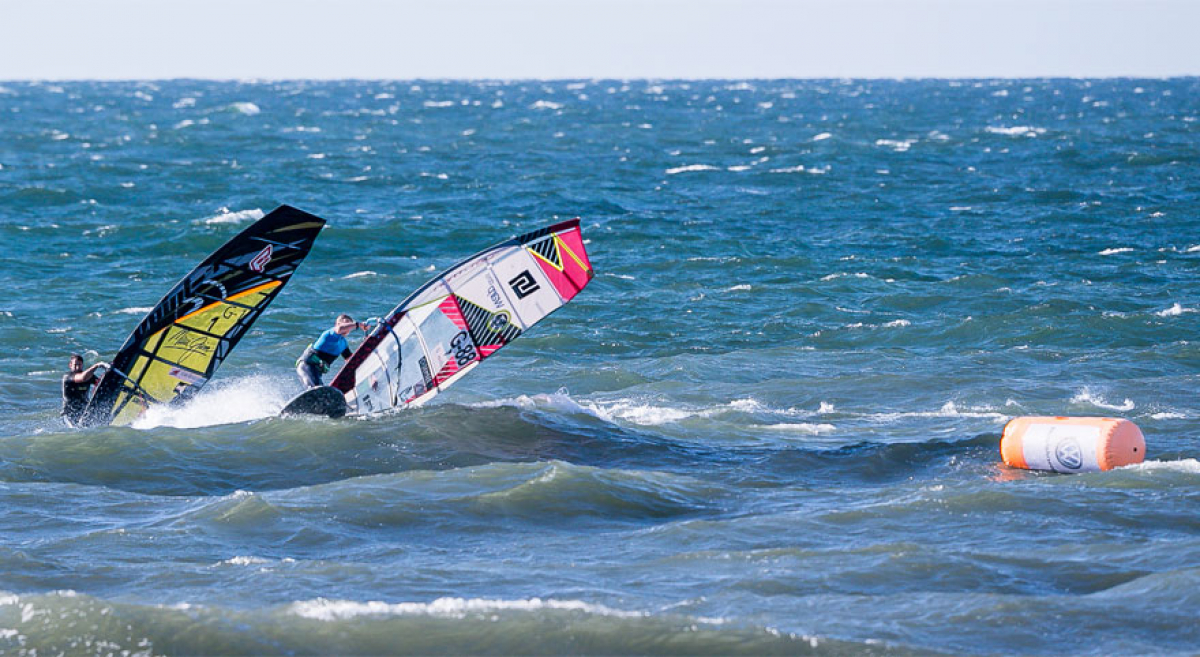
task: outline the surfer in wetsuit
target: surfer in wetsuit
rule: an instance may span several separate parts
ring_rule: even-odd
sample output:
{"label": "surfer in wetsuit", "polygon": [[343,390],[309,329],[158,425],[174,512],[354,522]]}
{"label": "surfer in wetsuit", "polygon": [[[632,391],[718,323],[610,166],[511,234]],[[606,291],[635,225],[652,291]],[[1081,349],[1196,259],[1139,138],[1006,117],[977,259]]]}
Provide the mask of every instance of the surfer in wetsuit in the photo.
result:
{"label": "surfer in wetsuit", "polygon": [[100,368],[109,369],[109,364],[102,362],[98,362],[85,370],[83,366],[84,360],[80,354],[70,354],[68,366],[68,373],[62,377],[62,396],[63,400],[61,414],[66,424],[72,427],[78,426],[88,402],[90,387],[101,378],[96,375],[96,370]]}
{"label": "surfer in wetsuit", "polygon": [[367,324],[356,321],[347,314],[337,316],[334,327],[322,333],[316,341],[306,348],[297,363],[297,373],[304,385],[308,388],[323,386],[321,377],[339,356],[349,359],[352,354],[346,338],[354,329],[368,330]]}

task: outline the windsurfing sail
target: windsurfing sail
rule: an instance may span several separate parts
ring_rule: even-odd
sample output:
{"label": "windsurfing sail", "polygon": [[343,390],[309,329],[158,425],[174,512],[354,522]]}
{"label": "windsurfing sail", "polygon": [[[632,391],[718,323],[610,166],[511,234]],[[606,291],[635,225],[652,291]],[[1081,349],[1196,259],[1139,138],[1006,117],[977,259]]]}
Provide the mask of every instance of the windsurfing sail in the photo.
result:
{"label": "windsurfing sail", "polygon": [[331,382],[331,386],[343,392],[352,413],[364,414],[425,403],[542,319],[574,298],[594,276],[579,227],[578,219],[557,224],[507,240],[467,258],[419,288],[380,321]]}
{"label": "windsurfing sail", "polygon": [[85,425],[128,425],[151,406],[189,397],[204,385],[267,306],[276,297],[308,253],[326,220],[283,204],[228,241],[176,284],[136,327],[111,362],[111,369],[100,382],[84,413]]}

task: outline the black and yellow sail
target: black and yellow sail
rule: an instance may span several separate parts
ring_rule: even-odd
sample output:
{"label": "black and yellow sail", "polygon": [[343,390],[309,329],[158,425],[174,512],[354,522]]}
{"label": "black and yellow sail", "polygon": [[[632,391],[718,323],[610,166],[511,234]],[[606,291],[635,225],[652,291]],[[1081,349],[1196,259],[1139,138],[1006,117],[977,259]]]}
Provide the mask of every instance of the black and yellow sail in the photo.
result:
{"label": "black and yellow sail", "polygon": [[130,424],[150,406],[187,398],[203,386],[270,302],[276,297],[309,252],[325,220],[286,205],[269,213],[218,249],[171,289],[135,328],[111,363],[112,367],[99,384],[83,415],[87,425]]}

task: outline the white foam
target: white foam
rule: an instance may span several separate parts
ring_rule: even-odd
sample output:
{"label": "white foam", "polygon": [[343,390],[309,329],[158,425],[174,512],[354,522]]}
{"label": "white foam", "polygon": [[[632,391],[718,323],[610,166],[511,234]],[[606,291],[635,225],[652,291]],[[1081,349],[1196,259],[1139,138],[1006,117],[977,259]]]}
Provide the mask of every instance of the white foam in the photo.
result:
{"label": "white foam", "polygon": [[829,139],[833,136],[830,132],[824,132],[814,136],[811,141],[821,141]]}
{"label": "white foam", "polygon": [[265,216],[262,210],[257,208],[233,212],[227,208],[223,207],[218,210],[218,214],[203,220],[203,223],[211,225],[216,224],[225,224],[240,223],[244,221],[251,220],[257,221]]}
{"label": "white foam", "polygon": [[1155,471],[1160,470],[1182,472],[1190,474],[1200,474],[1200,460],[1194,459],[1184,459],[1173,461],[1146,461],[1142,463],[1126,466],[1121,469],[1127,469],[1149,471]]}
{"label": "white foam", "polygon": [[1185,252],[1188,253],[1200,252],[1200,245],[1195,245],[1188,247]]}
{"label": "white foam", "polygon": [[878,139],[875,143],[876,146],[880,146],[892,148],[895,152],[904,152],[909,150],[913,144],[917,143],[918,139],[891,140],[893,139]]}
{"label": "white foam", "polygon": [[714,171],[719,170],[719,168],[711,165],[699,164],[692,164],[668,169],[664,172],[668,175],[673,175],[687,172],[710,171]]}
{"label": "white foam", "polygon": [[451,107],[457,104],[453,101],[425,101],[422,105],[426,108],[440,108]]}
{"label": "white foam", "polygon": [[866,417],[888,421],[892,421],[903,418],[984,418],[1000,421],[1009,419],[1006,415],[990,410],[960,410],[954,401],[949,401],[936,411],[923,411],[871,414]]}
{"label": "white foam", "polygon": [[747,291],[752,290],[752,286],[748,284],[740,284],[725,289],[726,292],[739,291]]}
{"label": "white foam", "polygon": [[1090,404],[1097,407],[1116,411],[1127,412],[1134,409],[1135,405],[1133,401],[1127,398],[1120,404],[1112,404],[1102,397],[1095,394],[1090,388],[1085,387],[1070,400],[1072,403],[1083,404]]}
{"label": "white foam", "polygon": [[848,273],[842,272],[828,275],[820,279],[822,281],[829,281],[841,278],[847,277],[863,279],[872,278],[869,274],[860,272],[856,273]]}
{"label": "white foam", "polygon": [[558,110],[562,108],[563,104],[551,101],[543,100],[538,100],[530,106],[531,109],[540,110]]}
{"label": "white foam", "polygon": [[116,314],[143,315],[154,309],[151,307],[128,307],[115,311]]}
{"label": "white foam", "polygon": [[1133,252],[1135,249],[1127,247],[1121,247],[1117,248],[1110,248],[1102,250],[1098,255],[1106,256],[1118,254],[1122,253]]}
{"label": "white foam", "polygon": [[807,172],[812,173],[819,173],[819,171],[815,169],[808,169],[803,165],[795,165],[797,166],[771,169],[768,171],[771,173],[803,173]]}
{"label": "white foam", "polygon": [[654,426],[675,423],[691,418],[709,418],[729,412],[756,413],[769,413],[785,415],[809,414],[768,408],[753,398],[738,399],[711,407],[686,408],[658,405],[643,400],[627,399],[575,402],[564,389],[552,395],[540,394],[478,403],[473,405],[488,408],[511,406],[525,409],[548,408],[558,412],[587,414],[610,423],[625,422],[647,426]]}
{"label": "white foam", "polygon": [[367,270],[365,271],[361,271],[350,274],[343,277],[343,280],[349,279],[353,279],[365,277],[377,276],[378,274],[373,271]]}
{"label": "white foam", "polygon": [[201,390],[195,398],[180,405],[164,404],[153,406],[131,425],[137,429],[148,429],[163,426],[178,428],[192,428],[244,422],[252,420],[275,416],[286,403],[296,384],[292,382],[264,376],[252,376],[223,382],[215,386],[209,386]]}
{"label": "white foam", "polygon": [[1176,412],[1161,412],[1157,413],[1150,414],[1151,418],[1156,420],[1171,419],[1186,419],[1188,416],[1184,414]]}
{"label": "white foam", "polygon": [[261,110],[257,105],[251,102],[234,102],[229,107],[234,111],[244,115],[250,116],[259,114]]}
{"label": "white foam", "polygon": [[1193,313],[1200,312],[1196,309],[1183,307],[1178,303],[1174,303],[1171,307],[1157,312],[1155,314],[1161,317],[1166,317],[1179,316],[1185,313]]}
{"label": "white foam", "polygon": [[238,556],[221,561],[218,565],[240,565],[238,566],[265,564],[270,563],[270,560],[261,557],[247,556]]}
{"label": "white foam", "polygon": [[496,600],[484,599],[440,598],[428,603],[411,602],[389,603],[378,601],[360,602],[319,598],[314,600],[293,603],[289,609],[290,613],[306,618],[329,622],[367,616],[403,616],[414,615],[462,618],[472,614],[483,614],[507,611],[533,611],[552,610],[575,611],[598,615],[625,618],[638,618],[648,616],[646,612],[629,612],[575,600],[544,600],[537,598],[522,600]]}
{"label": "white foam", "polygon": [[817,435],[836,431],[835,425],[824,423],[819,424],[803,423],[779,423],[781,424],[751,425],[753,428],[776,431],[780,431],[810,435]]}
{"label": "white foam", "polygon": [[984,129],[989,133],[1010,136],[1016,136],[1035,137],[1045,133],[1047,129],[1028,126],[1015,126],[1011,127],[995,126],[988,126]]}

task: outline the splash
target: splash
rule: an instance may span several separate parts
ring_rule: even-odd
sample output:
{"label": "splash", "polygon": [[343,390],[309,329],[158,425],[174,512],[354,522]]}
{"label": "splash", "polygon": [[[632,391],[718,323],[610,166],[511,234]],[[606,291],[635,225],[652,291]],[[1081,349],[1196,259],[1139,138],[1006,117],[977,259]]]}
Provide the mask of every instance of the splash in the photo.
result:
{"label": "splash", "polygon": [[1110,402],[1103,397],[1095,393],[1090,388],[1086,387],[1070,399],[1071,403],[1080,404],[1089,404],[1096,407],[1108,410],[1126,412],[1133,410],[1136,404],[1131,400],[1127,398],[1120,404],[1114,404]]}
{"label": "splash", "polygon": [[137,429],[149,429],[158,427],[193,428],[238,423],[275,416],[288,400],[295,384],[291,381],[268,376],[252,376],[233,380],[206,387],[194,398],[181,405],[167,404],[152,407],[131,426]]}

